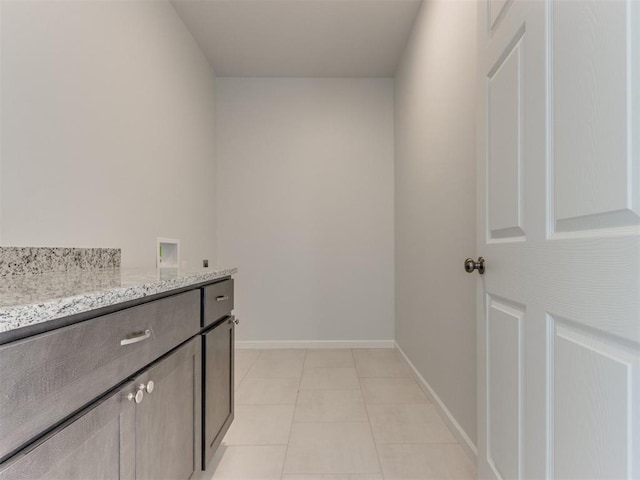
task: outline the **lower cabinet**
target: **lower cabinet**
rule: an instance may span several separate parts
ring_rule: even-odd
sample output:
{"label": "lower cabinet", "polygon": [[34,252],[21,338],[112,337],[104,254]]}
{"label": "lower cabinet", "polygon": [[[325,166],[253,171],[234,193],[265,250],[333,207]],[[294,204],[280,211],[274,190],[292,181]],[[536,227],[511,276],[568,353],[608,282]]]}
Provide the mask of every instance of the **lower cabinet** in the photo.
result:
{"label": "lower cabinet", "polygon": [[136,407],[134,402],[126,399],[133,389],[133,384],[128,384],[116,393],[99,402],[87,412],[76,419],[60,427],[34,447],[27,448],[0,468],[0,480],[20,480],[43,479],[60,480],[117,479],[130,480],[135,478],[135,425]]}
{"label": "lower cabinet", "polygon": [[202,334],[203,340],[203,353],[205,360],[203,364],[203,390],[204,405],[203,416],[203,460],[202,469],[205,470],[207,465],[215,453],[234,417],[234,317],[227,317],[218,322],[215,326]]}
{"label": "lower cabinet", "polygon": [[220,282],[110,314],[5,345],[0,348],[0,364],[8,366],[0,372],[0,480],[198,480],[217,450],[234,417],[234,346],[233,281]]}
{"label": "lower cabinet", "polygon": [[153,364],[116,392],[98,401],[81,415],[63,424],[34,445],[25,449],[0,466],[0,480],[85,480],[112,479],[129,480],[140,479],[157,480],[161,479],[184,480],[198,477],[201,464],[200,431],[202,404],[200,368],[202,364],[200,341],[195,337],[166,357]]}
{"label": "lower cabinet", "polygon": [[199,474],[201,461],[200,437],[201,407],[201,352],[199,339],[196,337],[162,360],[135,378],[135,387],[145,394],[140,403],[136,405],[135,426],[135,478],[142,480],[185,480],[194,478]]}

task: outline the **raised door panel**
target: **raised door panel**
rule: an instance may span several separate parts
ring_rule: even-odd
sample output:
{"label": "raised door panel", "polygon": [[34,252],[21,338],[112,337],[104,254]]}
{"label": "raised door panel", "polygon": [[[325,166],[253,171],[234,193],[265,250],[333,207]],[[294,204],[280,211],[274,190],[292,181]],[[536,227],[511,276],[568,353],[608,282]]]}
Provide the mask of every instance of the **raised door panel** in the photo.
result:
{"label": "raised door panel", "polygon": [[524,42],[524,31],[521,30],[516,36],[488,74],[487,81],[487,145],[488,211],[486,216],[488,223],[488,241],[510,238],[520,238],[524,236],[524,181],[523,177],[521,139],[522,91],[521,70],[522,42]]}
{"label": "raised door panel", "polygon": [[[200,433],[201,385],[200,378],[201,360],[199,339],[195,338],[182,346],[135,379],[135,385],[146,387],[142,402],[137,405],[135,422],[136,428],[136,479],[153,480],[184,480],[192,478],[199,469],[200,463]],[[153,389],[149,391],[149,382],[153,382]]]}
{"label": "raised door panel", "polygon": [[521,478],[522,436],[522,402],[523,361],[522,355],[524,310],[521,306],[493,298],[489,298],[487,316],[487,370],[486,374],[487,410],[486,414],[487,422],[487,460],[496,478],[507,479]]}
{"label": "raised door panel", "polygon": [[0,480],[35,480],[39,479],[56,480],[134,480],[134,470],[135,407],[133,402],[128,400],[126,395],[132,391],[132,385],[128,385],[120,391],[97,404],[76,418],[67,422],[35,444],[26,448],[0,466]]}
{"label": "raised door panel", "polygon": [[638,396],[638,352],[614,340],[607,340],[592,332],[582,331],[578,324],[550,317],[554,328],[552,365],[554,373],[552,402],[553,422],[550,427],[553,437],[550,456],[553,460],[554,478],[563,479],[590,478],[608,478],[625,479],[632,478],[632,462],[637,460],[638,452],[632,452],[633,445],[638,445],[640,438],[632,438],[638,431],[638,419],[634,411],[640,400]]}
{"label": "raised door panel", "polygon": [[488,3],[489,12],[488,16],[489,22],[489,29],[491,30],[496,29],[498,25],[501,18],[503,17],[513,0],[490,0]]}
{"label": "raised door panel", "polygon": [[203,461],[204,470],[214,454],[233,418],[234,410],[234,381],[233,377],[234,367],[234,323],[229,319],[225,319],[213,329],[203,335],[205,359],[203,376],[204,380],[203,387],[204,404]]}
{"label": "raised door panel", "polygon": [[640,100],[637,92],[640,42],[638,38],[638,2],[634,0],[552,1],[550,34],[551,118],[549,135],[552,146],[550,178],[553,183],[551,187],[551,233],[589,230],[640,225],[640,155],[638,151],[638,104]]}

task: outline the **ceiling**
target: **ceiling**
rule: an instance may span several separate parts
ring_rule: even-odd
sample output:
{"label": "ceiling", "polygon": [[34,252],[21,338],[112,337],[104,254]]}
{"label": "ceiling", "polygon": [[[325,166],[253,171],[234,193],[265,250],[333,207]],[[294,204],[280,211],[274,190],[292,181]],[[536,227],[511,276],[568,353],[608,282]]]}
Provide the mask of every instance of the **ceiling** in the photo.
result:
{"label": "ceiling", "polygon": [[172,4],[199,44],[218,76],[328,77],[392,77],[410,34],[422,0],[172,0]]}

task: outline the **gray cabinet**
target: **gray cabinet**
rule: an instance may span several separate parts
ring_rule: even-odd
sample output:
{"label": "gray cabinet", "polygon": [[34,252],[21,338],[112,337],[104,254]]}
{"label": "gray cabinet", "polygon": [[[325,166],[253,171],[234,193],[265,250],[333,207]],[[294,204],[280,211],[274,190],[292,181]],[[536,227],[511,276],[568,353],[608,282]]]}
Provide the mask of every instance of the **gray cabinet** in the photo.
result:
{"label": "gray cabinet", "polygon": [[[195,476],[200,466],[200,403],[200,342],[196,337],[143,372],[121,389],[60,427],[36,445],[22,452],[0,469],[0,480],[40,479],[81,480],[131,480],[138,479],[159,480],[163,479],[186,480]],[[140,402],[136,403],[136,393]]]}
{"label": "gray cabinet", "polygon": [[200,296],[198,291],[191,291],[169,297],[0,346],[0,461],[41,433],[83,408],[139,370],[199,332],[200,314]]}
{"label": "gray cabinet", "polygon": [[127,395],[133,390],[133,383],[126,386],[59,427],[36,444],[26,449],[6,463],[0,466],[0,480],[35,480],[39,479],[56,480],[105,480],[110,479],[131,480],[135,479],[135,403],[127,399]]}
{"label": "gray cabinet", "polygon": [[144,397],[136,407],[135,430],[135,449],[136,479],[153,480],[169,479],[174,480],[186,480],[192,478],[200,469],[200,461],[201,377],[201,352],[199,340],[197,336],[135,378],[136,388],[143,391]]}
{"label": "gray cabinet", "polygon": [[[213,284],[198,288],[0,346],[0,480],[40,479],[81,480],[196,480],[214,454],[233,419],[234,322],[230,314],[233,304],[233,282],[225,279],[220,285]],[[213,320],[206,329],[201,329],[200,323],[205,317]]]}
{"label": "gray cabinet", "polygon": [[233,420],[234,412],[234,321],[233,317],[228,317],[218,322],[212,329],[203,333],[203,348],[205,360],[203,371],[203,395],[204,401],[203,420],[203,469],[205,469],[212,457]]}

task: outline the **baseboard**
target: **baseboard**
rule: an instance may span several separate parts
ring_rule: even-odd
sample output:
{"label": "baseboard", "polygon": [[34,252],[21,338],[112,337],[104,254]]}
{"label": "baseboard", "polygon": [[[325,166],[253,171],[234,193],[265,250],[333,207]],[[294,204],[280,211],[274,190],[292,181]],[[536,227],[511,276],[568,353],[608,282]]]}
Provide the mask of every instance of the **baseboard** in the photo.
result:
{"label": "baseboard", "polygon": [[295,340],[297,341],[235,341],[236,349],[323,349],[360,348],[394,348],[396,345],[394,340],[364,340],[342,341]]}
{"label": "baseboard", "polygon": [[477,461],[477,448],[449,410],[432,388],[426,380],[420,373],[401,348],[395,342],[395,346],[411,368],[421,388],[429,398],[465,452],[475,465]]}

